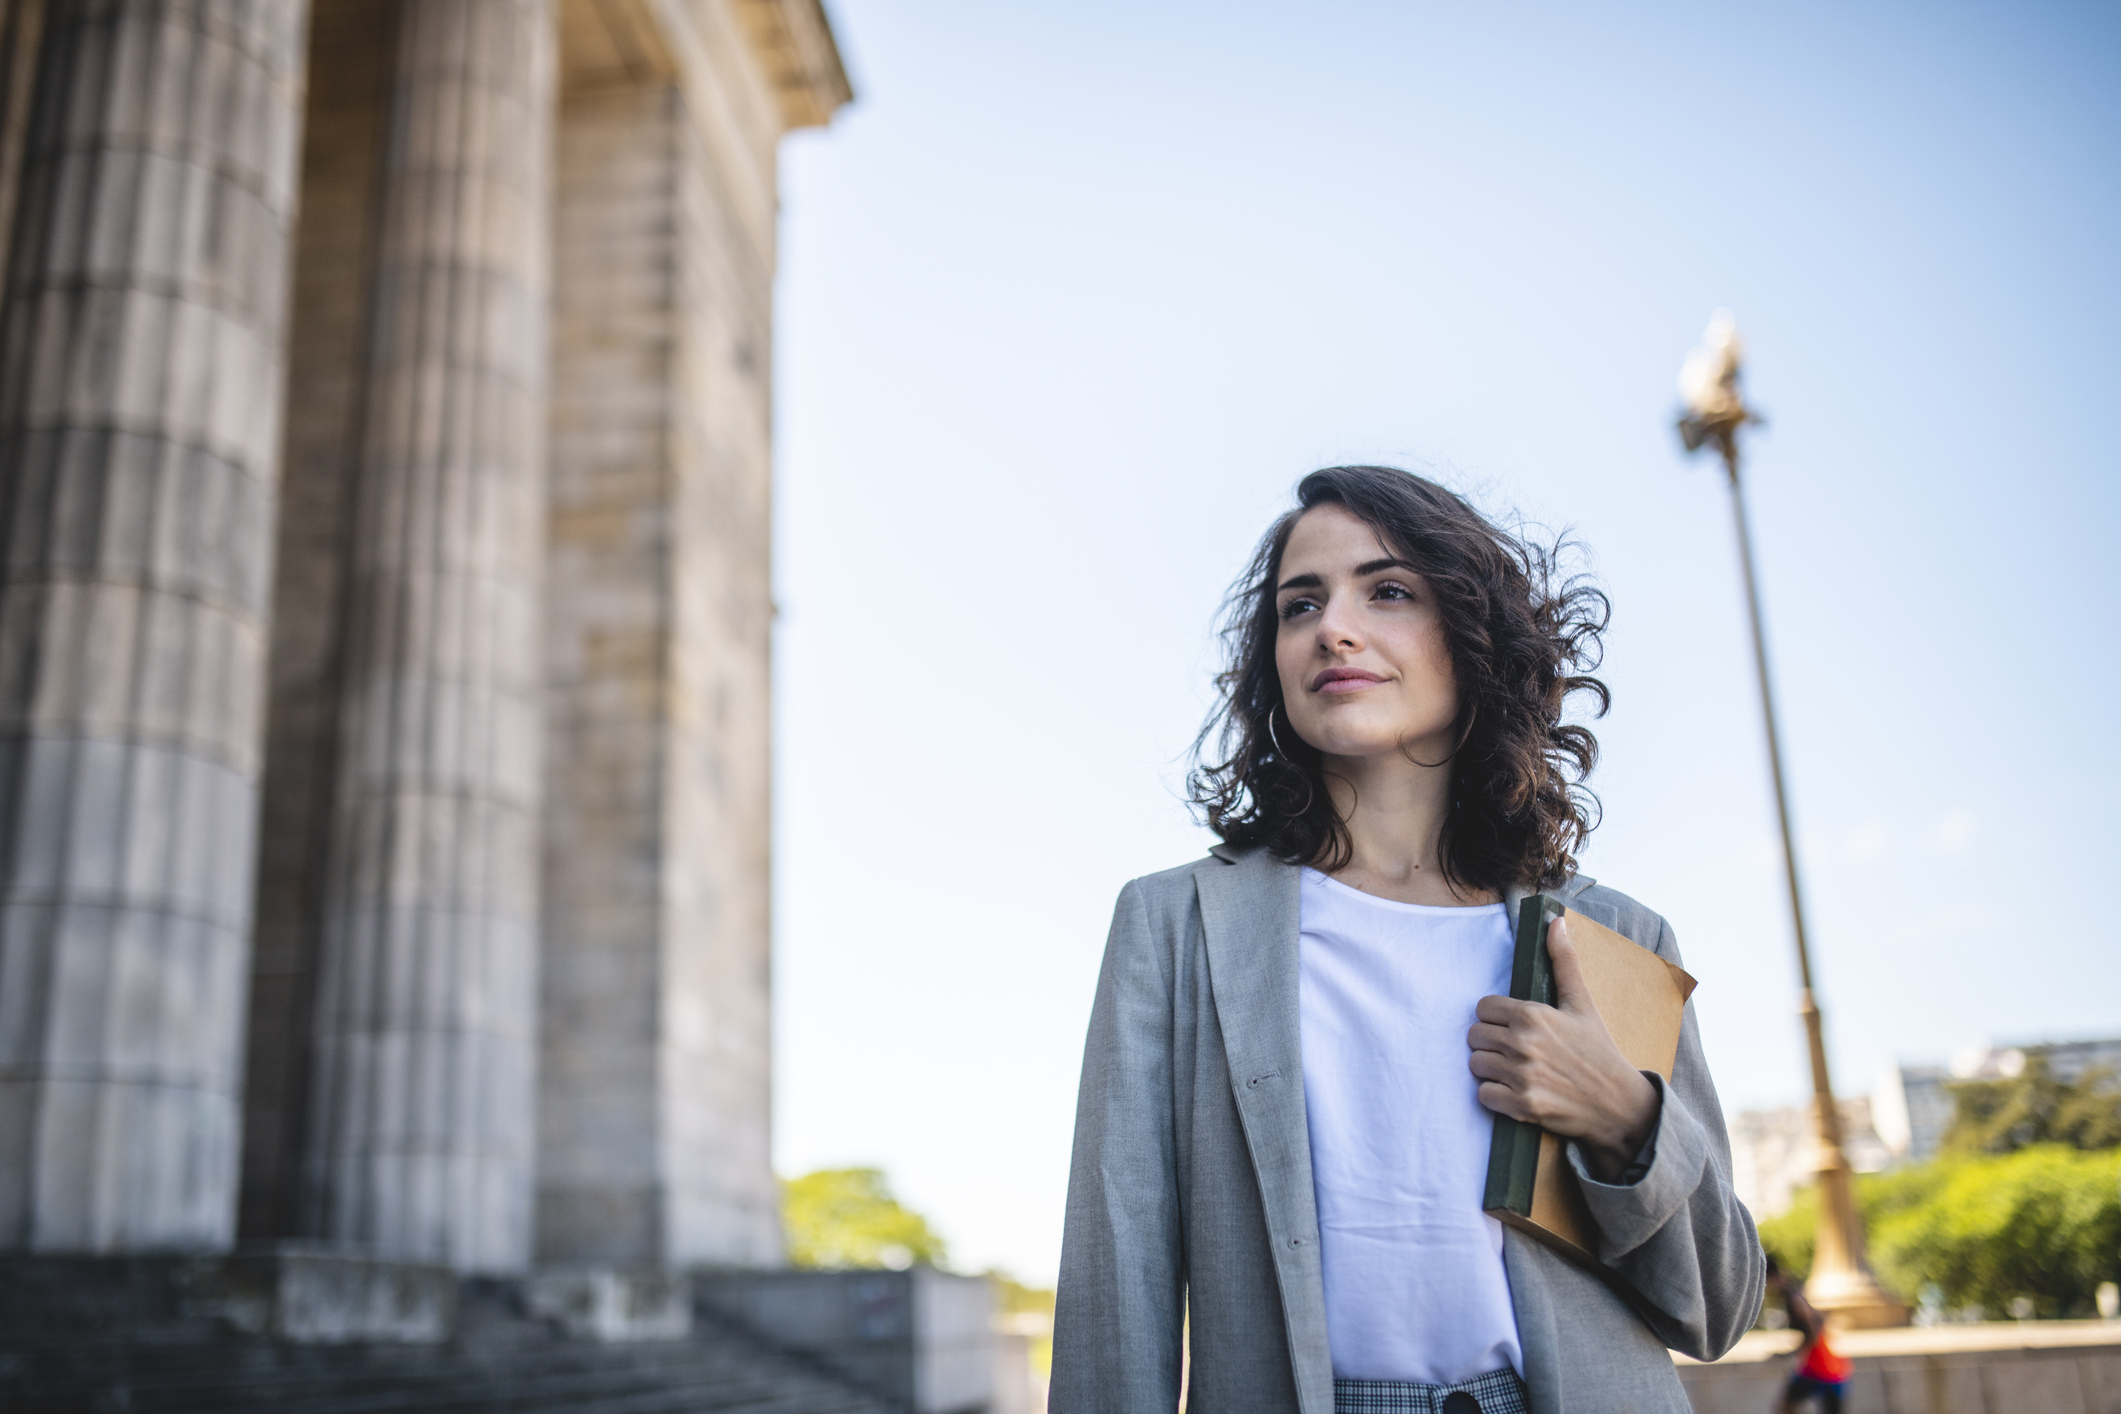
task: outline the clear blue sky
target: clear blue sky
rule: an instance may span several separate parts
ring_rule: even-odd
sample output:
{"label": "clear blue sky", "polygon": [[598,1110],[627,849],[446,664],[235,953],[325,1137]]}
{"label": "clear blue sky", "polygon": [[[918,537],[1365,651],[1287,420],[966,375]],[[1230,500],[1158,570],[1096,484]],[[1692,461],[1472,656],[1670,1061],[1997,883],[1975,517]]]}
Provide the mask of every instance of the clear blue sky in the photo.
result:
{"label": "clear blue sky", "polygon": [[1126,879],[1195,858],[1208,842],[1181,804],[1182,756],[1207,704],[1217,598],[1303,471],[1357,458],[1424,468],[1488,506],[1576,530],[1614,600],[1600,828],[1584,868],[1670,917],[1694,972],[1709,1055],[1729,1110],[1796,1101],[1805,1091],[1790,943],[1725,490],[1709,465],[1687,465],[1670,430],[1676,368],[1716,306],[1734,310],[1751,348],[1750,392],[1772,423],[1753,443],[1750,486],[1836,1081],[1860,1093],[1891,1058],[1935,1059],[1970,1041],[2121,1032],[2121,970],[2105,897],[2116,878],[2112,539],[2121,521],[2112,408],[2121,371],[2121,11],[2094,5],[1249,5],[837,0],[833,14],[861,96],[833,128],[786,144],[778,364],[777,1161],[783,1172],[874,1162],[946,1233],[959,1264],[1053,1275],[1081,1040],[1113,896]]}

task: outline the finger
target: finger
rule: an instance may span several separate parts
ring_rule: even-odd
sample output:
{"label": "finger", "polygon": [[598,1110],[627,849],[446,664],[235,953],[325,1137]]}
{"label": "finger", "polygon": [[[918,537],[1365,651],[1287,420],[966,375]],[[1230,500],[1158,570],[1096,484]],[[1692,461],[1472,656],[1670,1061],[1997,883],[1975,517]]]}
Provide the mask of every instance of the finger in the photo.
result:
{"label": "finger", "polygon": [[1517,1078],[1515,1074],[1516,1068],[1509,1059],[1491,1051],[1474,1051],[1469,1054],[1469,1069],[1480,1080],[1510,1084]]}
{"label": "finger", "polygon": [[1476,1017],[1483,1023],[1500,1026],[1509,1026],[1519,1019],[1528,1004],[1505,996],[1492,995],[1480,999],[1475,1008]]}
{"label": "finger", "polygon": [[1520,1054],[1520,1049],[1514,1042],[1511,1028],[1483,1023],[1469,1029],[1467,1038],[1469,1049],[1511,1055]]}
{"label": "finger", "polygon": [[1582,969],[1581,961],[1564,918],[1558,917],[1550,923],[1548,933],[1548,949],[1554,977],[1557,1007],[1565,1012],[1598,1014]]}
{"label": "finger", "polygon": [[1520,1120],[1529,1118],[1524,1112],[1516,1094],[1509,1087],[1493,1081],[1483,1081],[1477,1088],[1477,1097],[1480,1104],[1492,1112],[1501,1113]]}

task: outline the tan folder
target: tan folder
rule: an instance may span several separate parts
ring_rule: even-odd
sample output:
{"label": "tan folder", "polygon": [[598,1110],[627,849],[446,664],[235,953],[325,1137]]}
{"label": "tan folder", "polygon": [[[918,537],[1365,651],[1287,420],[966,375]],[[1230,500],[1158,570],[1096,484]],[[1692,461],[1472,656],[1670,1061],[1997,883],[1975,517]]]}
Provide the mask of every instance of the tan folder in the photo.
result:
{"label": "tan folder", "polygon": [[[1653,1071],[1670,1080],[1686,1004],[1697,983],[1691,975],[1640,945],[1542,894],[1527,897],[1520,908],[1511,996],[1554,1004],[1554,985],[1546,938],[1547,926],[1555,917],[1564,917],[1594,1003],[1625,1058],[1639,1070]],[[1590,1267],[1597,1268],[1598,1232],[1563,1150],[1565,1141],[1535,1126],[1497,1113],[1484,1208],[1492,1216]]]}

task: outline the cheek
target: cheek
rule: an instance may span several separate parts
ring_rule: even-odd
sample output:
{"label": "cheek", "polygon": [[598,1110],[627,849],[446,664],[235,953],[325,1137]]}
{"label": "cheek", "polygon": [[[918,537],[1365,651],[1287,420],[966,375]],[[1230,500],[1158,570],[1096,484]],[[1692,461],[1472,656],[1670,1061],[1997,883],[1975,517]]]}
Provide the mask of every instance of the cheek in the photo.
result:
{"label": "cheek", "polygon": [[1439,700],[1447,701],[1453,714],[1458,710],[1458,697],[1455,676],[1448,654],[1440,652],[1430,659],[1432,690]]}
{"label": "cheek", "polygon": [[1275,648],[1275,665],[1284,700],[1293,704],[1298,698],[1301,688],[1302,667],[1305,659],[1303,643],[1298,636],[1290,634],[1284,630],[1278,633]]}
{"label": "cheek", "polygon": [[1407,632],[1397,645],[1399,661],[1411,683],[1424,691],[1425,695],[1444,695],[1456,702],[1455,673],[1447,642],[1440,623],[1426,619],[1406,626]]}

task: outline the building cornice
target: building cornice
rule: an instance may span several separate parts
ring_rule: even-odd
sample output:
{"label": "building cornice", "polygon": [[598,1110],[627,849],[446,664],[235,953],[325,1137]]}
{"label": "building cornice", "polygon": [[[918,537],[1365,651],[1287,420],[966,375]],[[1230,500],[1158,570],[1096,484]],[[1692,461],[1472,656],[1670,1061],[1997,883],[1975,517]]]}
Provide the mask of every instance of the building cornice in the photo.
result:
{"label": "building cornice", "polygon": [[853,90],[821,0],[734,0],[733,6],[777,95],[786,129],[828,124],[835,112],[853,98]]}

